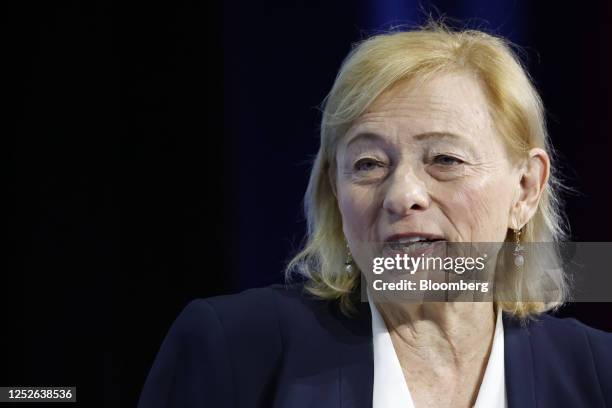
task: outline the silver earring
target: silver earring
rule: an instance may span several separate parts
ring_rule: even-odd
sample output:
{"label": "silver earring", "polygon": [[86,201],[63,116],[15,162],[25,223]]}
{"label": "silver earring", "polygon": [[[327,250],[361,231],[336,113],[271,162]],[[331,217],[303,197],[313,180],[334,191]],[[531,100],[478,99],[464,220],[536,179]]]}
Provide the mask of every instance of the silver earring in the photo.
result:
{"label": "silver earring", "polygon": [[514,229],[515,239],[515,245],[513,253],[514,257],[514,262],[515,266],[519,267],[523,266],[525,261],[524,256],[524,247],[520,244],[521,229]]}
{"label": "silver earring", "polygon": [[353,272],[353,262],[352,255],[349,247],[347,243],[346,248],[345,267],[345,271],[350,274]]}

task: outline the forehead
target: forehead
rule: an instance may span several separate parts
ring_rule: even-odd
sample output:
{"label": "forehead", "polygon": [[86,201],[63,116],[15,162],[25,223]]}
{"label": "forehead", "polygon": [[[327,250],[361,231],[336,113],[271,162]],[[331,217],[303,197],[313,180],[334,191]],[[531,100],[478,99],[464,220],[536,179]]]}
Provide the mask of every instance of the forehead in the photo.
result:
{"label": "forehead", "polygon": [[489,110],[489,104],[480,81],[469,73],[446,73],[437,75],[422,81],[402,81],[381,94],[352,125],[347,134],[365,131],[371,131],[391,136],[407,136],[433,132],[448,133],[455,133],[475,139],[489,138],[493,128]]}

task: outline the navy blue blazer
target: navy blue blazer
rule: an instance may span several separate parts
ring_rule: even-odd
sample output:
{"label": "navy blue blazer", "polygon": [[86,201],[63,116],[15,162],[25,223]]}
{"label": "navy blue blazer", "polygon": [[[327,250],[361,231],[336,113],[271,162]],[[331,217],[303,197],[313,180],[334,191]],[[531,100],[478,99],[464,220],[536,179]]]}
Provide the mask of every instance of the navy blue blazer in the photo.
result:
{"label": "navy blue blazer", "polygon": [[[173,324],[163,343],[145,384],[139,403],[139,408],[253,407],[330,408],[366,408],[372,406],[373,378],[373,357],[370,310],[368,302],[360,303],[357,317],[348,318],[341,313],[336,302],[319,300],[303,293],[301,286],[278,286],[249,290],[240,294],[195,300],[188,305]],[[524,325],[504,315],[506,388],[509,408],[550,407],[612,407],[612,335],[586,326],[573,319],[559,319],[546,314]]]}

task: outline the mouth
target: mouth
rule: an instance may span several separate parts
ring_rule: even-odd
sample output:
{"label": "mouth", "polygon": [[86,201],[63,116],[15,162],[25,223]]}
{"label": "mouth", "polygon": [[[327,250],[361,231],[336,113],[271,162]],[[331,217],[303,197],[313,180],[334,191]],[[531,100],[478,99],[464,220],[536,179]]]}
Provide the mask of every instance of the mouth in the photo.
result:
{"label": "mouth", "polygon": [[427,234],[396,234],[386,239],[383,248],[383,253],[385,256],[406,255],[412,257],[431,254],[439,244],[437,243],[445,242],[444,237]]}

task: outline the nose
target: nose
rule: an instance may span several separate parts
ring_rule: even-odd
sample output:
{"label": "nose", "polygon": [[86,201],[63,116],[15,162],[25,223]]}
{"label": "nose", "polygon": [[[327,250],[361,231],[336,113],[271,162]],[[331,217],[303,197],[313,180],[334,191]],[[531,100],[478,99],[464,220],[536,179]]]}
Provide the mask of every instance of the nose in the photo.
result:
{"label": "nose", "polygon": [[389,179],[389,185],[383,203],[383,208],[393,215],[400,216],[406,216],[413,212],[422,211],[429,207],[430,203],[429,195],[426,187],[422,181],[417,177],[413,171],[398,171],[395,175]]}

